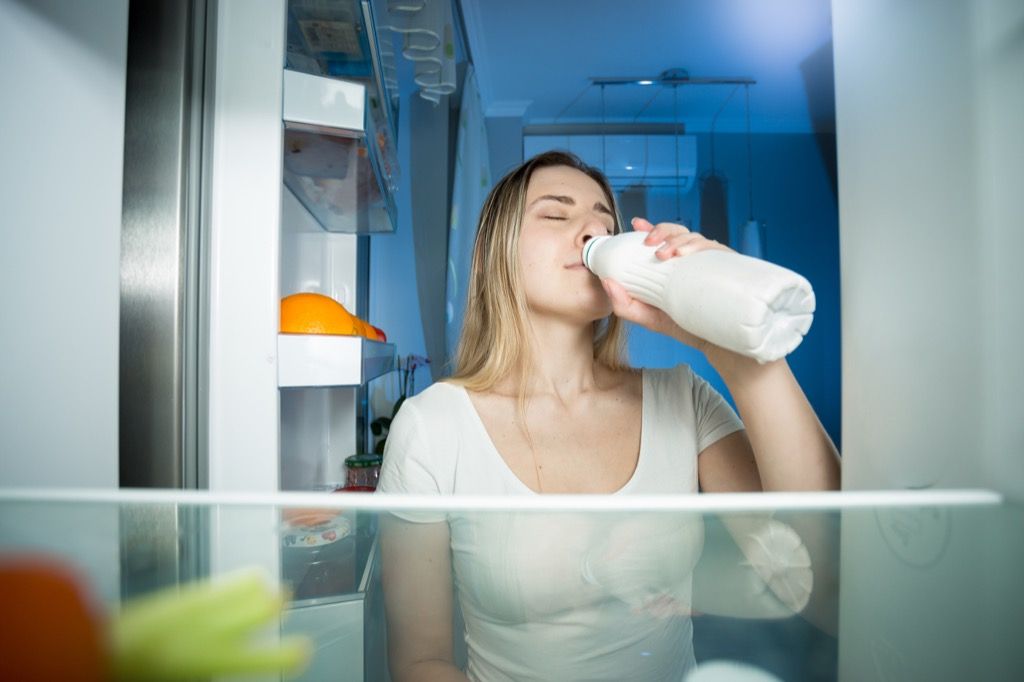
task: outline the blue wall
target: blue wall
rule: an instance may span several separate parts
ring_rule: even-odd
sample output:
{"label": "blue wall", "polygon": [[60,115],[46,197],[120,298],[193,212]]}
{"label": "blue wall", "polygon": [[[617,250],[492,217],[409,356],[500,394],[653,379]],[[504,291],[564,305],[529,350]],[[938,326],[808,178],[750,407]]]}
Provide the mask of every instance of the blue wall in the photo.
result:
{"label": "blue wall", "polygon": [[[831,182],[817,139],[811,134],[757,134],[752,141],[754,216],[766,226],[766,258],[807,276],[816,292],[817,310],[811,330],[799,348],[789,356],[790,365],[829,434],[840,446],[840,363],[838,213]],[[409,183],[426,170],[409,168],[409,106],[401,107],[398,155],[402,170],[398,200],[399,222],[396,234],[372,237],[370,276],[370,321],[386,330],[401,356],[426,353],[416,289],[412,225],[409,204]],[[724,384],[700,354],[666,338],[635,328],[630,337],[630,361],[637,366],[664,367],[686,362],[728,397]],[[729,223],[734,230],[747,220],[747,147],[744,135],[726,134],[715,136],[716,167],[728,177]],[[676,220],[676,197],[672,190],[661,190],[648,196],[648,217],[653,220]],[[699,225],[699,190],[696,182],[692,190],[680,199],[680,217],[690,226]],[[371,401],[382,403],[397,400],[397,380],[393,374],[371,385]],[[710,162],[710,137],[698,135],[700,172],[707,170]],[[417,391],[430,383],[428,370],[417,372]]]}
{"label": "blue wall", "polygon": [[[370,236],[369,297],[368,321],[386,331],[389,343],[395,343],[399,357],[414,355],[427,356],[426,347],[417,288],[410,187],[418,172],[439,172],[432,169],[413,169],[411,165],[410,142],[411,133],[410,98],[419,96],[412,91],[412,78],[407,60],[399,60],[401,95],[397,151],[400,174],[396,204],[398,219],[395,233]],[[399,373],[392,373],[371,382],[369,389],[372,417],[390,415],[391,407],[400,396]],[[416,373],[416,393],[426,387],[431,381],[429,368],[421,368]]]}

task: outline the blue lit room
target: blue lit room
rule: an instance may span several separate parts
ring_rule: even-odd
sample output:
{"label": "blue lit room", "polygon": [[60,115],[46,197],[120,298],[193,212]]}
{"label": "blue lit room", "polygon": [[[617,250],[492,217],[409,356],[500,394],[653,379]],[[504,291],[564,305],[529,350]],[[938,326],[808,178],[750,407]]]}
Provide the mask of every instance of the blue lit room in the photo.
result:
{"label": "blue lit room", "polygon": [[1017,679],[1024,668],[1024,532],[1023,226],[1018,207],[1024,172],[1024,4],[1016,0],[516,0],[0,0],[3,235],[0,276],[0,593],[5,604],[0,679],[478,681],[620,680],[715,682]]}

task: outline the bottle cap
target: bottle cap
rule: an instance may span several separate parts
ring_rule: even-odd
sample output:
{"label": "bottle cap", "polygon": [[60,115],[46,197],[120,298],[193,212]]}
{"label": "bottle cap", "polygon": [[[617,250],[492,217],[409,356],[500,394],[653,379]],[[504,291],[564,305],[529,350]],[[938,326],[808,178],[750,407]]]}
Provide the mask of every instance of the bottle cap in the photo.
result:
{"label": "bottle cap", "polygon": [[590,263],[590,256],[595,246],[599,243],[610,238],[609,236],[603,236],[599,237],[593,237],[585,243],[582,254],[583,265],[589,269],[593,270]]}
{"label": "bottle cap", "polygon": [[363,453],[350,456],[345,459],[345,465],[349,468],[358,468],[379,467],[382,463],[382,456],[378,454],[368,453]]}

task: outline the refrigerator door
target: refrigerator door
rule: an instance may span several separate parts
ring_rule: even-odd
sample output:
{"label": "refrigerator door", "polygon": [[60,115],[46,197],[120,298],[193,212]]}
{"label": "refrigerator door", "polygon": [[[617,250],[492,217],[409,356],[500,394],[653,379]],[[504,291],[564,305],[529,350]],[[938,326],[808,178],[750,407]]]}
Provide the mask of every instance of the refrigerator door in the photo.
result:
{"label": "refrigerator door", "polygon": [[199,326],[201,298],[199,294],[199,244],[202,117],[205,58],[206,2],[161,0],[131,4],[129,20],[121,249],[119,399],[119,482],[122,487],[194,488],[203,484],[199,456]]}

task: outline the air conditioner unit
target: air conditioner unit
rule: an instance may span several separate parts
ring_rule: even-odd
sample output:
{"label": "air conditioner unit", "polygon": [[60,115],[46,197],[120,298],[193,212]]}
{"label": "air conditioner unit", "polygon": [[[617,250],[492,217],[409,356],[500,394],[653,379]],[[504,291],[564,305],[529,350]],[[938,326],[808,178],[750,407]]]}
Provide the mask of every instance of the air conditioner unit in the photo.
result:
{"label": "air conditioner unit", "polygon": [[603,170],[616,190],[638,186],[676,189],[678,183],[679,192],[687,192],[692,188],[697,172],[697,145],[695,136],[667,134],[552,135],[524,135],[523,142],[524,155],[526,159],[545,151],[558,149],[571,151],[587,163]]}

